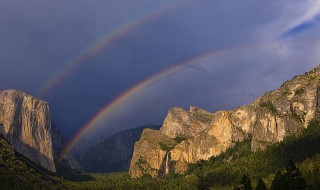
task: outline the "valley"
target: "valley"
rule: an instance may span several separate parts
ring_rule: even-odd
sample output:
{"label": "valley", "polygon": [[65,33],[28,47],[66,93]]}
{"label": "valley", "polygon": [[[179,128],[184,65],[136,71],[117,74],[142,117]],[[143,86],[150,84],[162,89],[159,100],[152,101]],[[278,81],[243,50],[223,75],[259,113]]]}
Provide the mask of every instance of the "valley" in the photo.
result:
{"label": "valley", "polygon": [[[57,158],[57,151],[62,150],[63,140],[57,128],[50,122],[45,119],[46,127],[53,130],[39,130],[43,116],[50,118],[50,111],[48,106],[42,102],[22,92],[12,90],[1,92],[2,101],[1,105],[2,125],[1,149],[0,156],[2,189],[124,189],[241,189],[244,185],[257,186],[258,182],[269,189],[275,189],[277,185],[287,189],[291,183],[300,183],[302,189],[317,189],[320,185],[320,140],[319,89],[320,65],[313,70],[286,82],[279,89],[267,93],[246,107],[241,107],[234,110],[211,113],[196,107],[191,107],[189,111],[178,108],[171,109],[162,126],[149,125],[123,131],[88,148],[82,155],[80,160],[76,153],[74,157],[79,159],[80,165],[73,157]],[[41,153],[42,149],[31,148],[32,144],[21,149],[21,142],[32,143],[41,141],[43,134],[47,134],[54,141],[44,141],[51,144],[53,154],[51,163],[56,163],[48,167],[41,162],[41,157],[35,157],[30,151]],[[24,128],[17,130],[23,134],[18,136],[15,128],[22,122],[24,127],[34,128],[32,133],[25,132]],[[290,170],[300,177],[291,178],[298,181],[289,181],[290,177],[282,178],[280,176],[291,176]],[[45,105],[45,109],[33,110],[40,105]],[[14,112],[3,112],[10,109]],[[122,172],[111,172],[117,170]],[[278,177],[281,183],[277,182]]]}

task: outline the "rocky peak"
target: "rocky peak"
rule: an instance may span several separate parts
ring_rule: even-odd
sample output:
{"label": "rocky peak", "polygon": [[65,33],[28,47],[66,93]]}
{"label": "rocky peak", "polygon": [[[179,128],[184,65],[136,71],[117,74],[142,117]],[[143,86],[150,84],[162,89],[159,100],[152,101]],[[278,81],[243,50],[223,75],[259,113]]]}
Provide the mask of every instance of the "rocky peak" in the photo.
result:
{"label": "rocky peak", "polygon": [[16,150],[18,152],[44,168],[54,172],[56,171],[54,160],[54,153],[52,141],[52,137],[51,114],[48,102],[46,102],[33,97],[23,92],[15,90],[7,90],[3,91],[0,91],[0,121],[1,129],[0,131]]}
{"label": "rocky peak", "polygon": [[[152,133],[157,135],[156,142],[147,132],[142,134],[141,138],[136,144],[130,168],[130,173],[132,177],[139,177],[144,174],[152,174],[154,177],[162,173],[161,168],[163,168],[163,160],[169,160],[164,157],[170,154],[170,169],[178,173],[183,173],[187,168],[187,163],[194,163],[201,159],[206,160],[221,153],[238,141],[242,141],[249,136],[252,136],[251,150],[255,151],[260,149],[264,149],[267,145],[281,141],[287,136],[298,131],[301,127],[306,127],[311,120],[316,117],[320,117],[319,111],[320,99],[320,65],[311,71],[283,83],[279,89],[266,93],[251,104],[233,110],[223,111],[213,113],[191,106],[189,112],[180,108],[173,108],[169,111],[162,127],[159,131],[153,131]],[[137,167],[139,160],[143,162],[143,167]],[[145,144],[153,144],[153,146],[141,146]],[[153,152],[158,154],[147,154]],[[176,163],[173,167],[171,163]]]}
{"label": "rocky peak", "polygon": [[180,135],[188,137],[191,137],[198,133],[202,131],[207,127],[211,120],[213,116],[213,114],[206,111],[202,109],[191,106],[189,111],[176,107],[173,108],[169,110],[168,114],[164,121],[163,125],[160,130],[161,133],[166,135],[169,137],[174,138]]}

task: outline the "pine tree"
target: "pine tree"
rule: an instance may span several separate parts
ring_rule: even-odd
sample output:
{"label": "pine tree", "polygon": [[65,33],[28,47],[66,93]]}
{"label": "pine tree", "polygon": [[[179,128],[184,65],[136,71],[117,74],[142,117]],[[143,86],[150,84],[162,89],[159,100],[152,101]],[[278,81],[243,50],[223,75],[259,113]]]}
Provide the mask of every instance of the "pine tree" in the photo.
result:
{"label": "pine tree", "polygon": [[320,187],[320,175],[319,171],[315,165],[313,165],[311,172],[312,174],[309,180],[309,189],[318,189],[316,188]]}
{"label": "pine tree", "polygon": [[240,182],[240,184],[239,188],[242,190],[252,190],[251,180],[248,174],[244,174]]}
{"label": "pine tree", "polygon": [[281,171],[277,171],[274,178],[272,182],[271,189],[272,190],[285,190],[287,188],[285,184],[284,177],[283,173]]}
{"label": "pine tree", "polygon": [[304,190],[308,188],[307,183],[305,179],[303,177],[301,172],[300,171],[292,161],[288,161],[290,162],[287,164],[285,176],[285,180],[288,186],[288,189],[293,190]]}
{"label": "pine tree", "polygon": [[300,171],[292,161],[290,161],[287,165],[286,170],[284,174],[281,173],[283,172],[277,172],[275,177],[273,181],[272,182],[271,190],[306,190],[308,186],[306,181],[303,177]]}
{"label": "pine tree", "polygon": [[195,175],[198,177],[197,184],[197,189],[202,190],[208,190],[210,187],[210,185],[209,185],[204,173],[203,169],[203,165],[204,161],[202,160],[201,160],[197,162],[197,165],[200,169],[198,174]]}
{"label": "pine tree", "polygon": [[265,182],[261,179],[263,178],[259,177],[257,183],[255,190],[267,190],[267,189]]}

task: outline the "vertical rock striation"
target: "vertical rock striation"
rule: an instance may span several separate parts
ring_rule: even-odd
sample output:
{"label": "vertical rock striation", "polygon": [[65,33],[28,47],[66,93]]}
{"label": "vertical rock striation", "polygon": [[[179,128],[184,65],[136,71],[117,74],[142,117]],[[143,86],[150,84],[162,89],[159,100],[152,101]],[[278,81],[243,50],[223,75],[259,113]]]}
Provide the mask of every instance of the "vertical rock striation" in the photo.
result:
{"label": "vertical rock striation", "polygon": [[35,98],[20,91],[13,90],[0,91],[0,133],[4,135],[7,140],[11,143],[16,150],[18,152],[37,164],[50,171],[55,172],[56,170],[54,159],[54,154],[52,137],[51,114],[48,103]]}
{"label": "vertical rock striation", "polygon": [[[319,118],[320,94],[320,65],[318,67],[303,75],[295,77],[293,79],[282,84],[280,88],[274,91],[266,93],[249,105],[232,110],[210,113],[197,107],[191,107],[189,111],[184,110],[180,108],[173,108],[169,111],[162,127],[159,131],[152,131],[152,136],[150,131],[143,132],[142,136],[135,146],[133,157],[131,161],[130,174],[133,178],[139,177],[145,174],[150,174],[155,178],[161,171],[161,165],[169,151],[171,160],[176,164],[171,169],[178,173],[182,173],[186,171],[187,167],[187,163],[194,163],[200,160],[206,160],[213,156],[217,155],[234,145],[236,141],[241,141],[250,136],[252,137],[251,150],[255,151],[266,148],[267,145],[281,141],[287,136],[297,132],[300,128],[307,127],[309,122],[316,117]],[[144,167],[140,166],[142,162]]]}

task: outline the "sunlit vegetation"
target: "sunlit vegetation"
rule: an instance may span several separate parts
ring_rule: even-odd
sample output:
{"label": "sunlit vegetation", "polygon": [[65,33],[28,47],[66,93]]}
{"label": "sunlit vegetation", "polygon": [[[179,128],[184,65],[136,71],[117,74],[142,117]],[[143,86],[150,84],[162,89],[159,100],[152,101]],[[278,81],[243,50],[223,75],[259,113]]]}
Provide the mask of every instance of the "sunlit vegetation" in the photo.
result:
{"label": "sunlit vegetation", "polygon": [[162,178],[152,179],[150,175],[146,175],[138,179],[131,179],[128,173],[94,174],[88,174],[91,178],[81,181],[69,179],[69,180],[52,177],[48,178],[23,163],[15,158],[12,148],[4,146],[1,140],[1,166],[0,170],[1,178],[1,184],[0,189],[34,189],[75,189],[79,190],[96,189],[112,189],[116,190],[129,189],[189,189],[257,189],[289,189],[293,184],[301,189],[318,189],[320,185],[320,121],[312,121],[307,129],[301,130],[298,134],[287,137],[284,141],[268,146],[266,150],[262,150],[255,152],[251,152],[251,139],[249,138],[242,142],[237,142],[234,147],[228,149],[219,156],[213,157],[206,161],[202,160],[195,164],[190,164],[189,169],[185,175],[178,175],[171,171],[169,174]]}
{"label": "sunlit vegetation", "polygon": [[197,119],[198,120],[199,120],[205,123],[210,123],[213,118],[214,118],[214,114],[206,113],[200,112],[202,113],[198,112],[194,112],[193,115],[193,117]]}
{"label": "sunlit vegetation", "polygon": [[162,190],[171,189],[181,189],[192,190],[196,189],[195,185],[195,181],[191,179],[189,180],[185,177],[172,174],[173,175],[169,175],[165,178],[152,179],[150,176],[145,176],[139,179],[131,179],[128,173],[114,173],[112,174],[91,174],[94,180],[83,182],[70,182],[70,181],[66,183],[69,189],[80,190],[94,189],[101,190],[107,189],[118,190],[133,189],[131,190],[152,189],[164,189]]}
{"label": "sunlit vegetation", "polygon": [[175,139],[173,140],[166,140],[159,142],[159,143],[161,150],[165,151],[167,152],[172,150],[178,143]]}
{"label": "sunlit vegetation", "polygon": [[20,156],[16,154],[12,146],[11,146],[2,138],[0,138],[0,190],[9,190],[7,189],[16,190],[24,190],[29,189],[36,190],[41,189],[39,190],[54,189],[63,189],[66,187],[62,185],[62,180],[59,178],[53,176],[40,169],[34,168],[30,166],[18,158]]}
{"label": "sunlit vegetation", "polygon": [[304,89],[303,88],[299,88],[295,90],[295,95],[302,95],[304,93]]}
{"label": "sunlit vegetation", "polygon": [[297,114],[295,110],[292,110],[291,118],[295,120],[300,122],[304,122],[305,120],[305,114],[301,115],[301,116]]}
{"label": "sunlit vegetation", "polygon": [[183,141],[187,140],[188,138],[187,136],[183,135],[179,134],[181,135],[179,135],[172,140],[168,140],[159,142],[159,143],[161,149],[162,150],[167,152],[172,150],[175,146]]}
{"label": "sunlit vegetation", "polygon": [[278,112],[275,107],[271,101],[265,101],[267,102],[262,102],[259,104],[261,108],[272,113],[276,115],[278,114]]}
{"label": "sunlit vegetation", "polygon": [[235,147],[229,149],[224,153],[205,162],[200,163],[201,167],[197,164],[191,166],[189,173],[204,173],[206,177],[206,183],[208,183],[211,188],[222,189],[232,188],[234,186],[240,181],[243,174],[249,174],[254,185],[260,177],[264,180],[268,187],[270,188],[275,175],[277,171],[285,171],[285,168],[288,162],[292,161],[298,165],[309,186],[309,188],[319,186],[320,176],[317,172],[319,170],[320,146],[320,126],[319,121],[312,121],[307,129],[302,130],[297,136],[291,136],[287,138],[282,142],[271,145],[264,151],[259,151],[254,153],[250,151],[251,145],[250,139],[240,143],[237,143]]}
{"label": "sunlit vegetation", "polygon": [[177,143],[181,143],[181,142],[186,140],[189,138],[186,136],[181,134],[174,138],[174,139]]}
{"label": "sunlit vegetation", "polygon": [[[92,180],[80,182],[75,182],[67,181],[65,184],[71,189],[251,189],[280,189],[289,184],[301,184],[301,189],[305,189],[306,185],[310,189],[317,189],[320,185],[320,125],[318,121],[312,121],[307,129],[302,130],[299,134],[290,136],[282,142],[271,145],[264,151],[251,152],[251,139],[236,143],[234,147],[227,150],[219,156],[210,158],[208,161],[200,161],[195,164],[191,164],[188,172],[184,175],[178,175],[171,172],[164,178],[153,179],[147,175],[139,179],[131,179],[128,173],[102,174],[91,174]],[[291,176],[298,174],[296,178]],[[291,181],[297,178],[297,181]]]}
{"label": "sunlit vegetation", "polygon": [[285,90],[284,92],[283,90],[283,95],[284,95],[288,96],[292,94],[293,93],[287,90]]}

